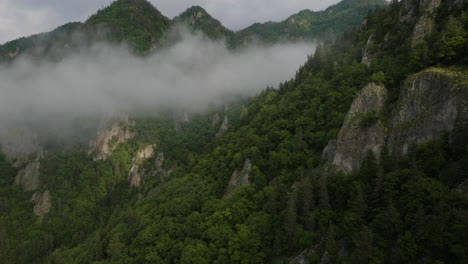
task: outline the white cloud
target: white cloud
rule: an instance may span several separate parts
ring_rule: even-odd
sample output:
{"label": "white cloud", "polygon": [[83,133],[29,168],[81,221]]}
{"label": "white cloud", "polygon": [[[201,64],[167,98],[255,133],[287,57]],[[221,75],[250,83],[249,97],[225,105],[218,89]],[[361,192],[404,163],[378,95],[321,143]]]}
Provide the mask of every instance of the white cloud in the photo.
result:
{"label": "white cloud", "polygon": [[299,67],[314,50],[314,45],[309,43],[284,44],[271,47],[254,47],[235,53],[228,50],[222,43],[210,41],[200,36],[185,33],[181,41],[165,50],[143,59],[132,56],[123,48],[112,48],[106,45],[97,45],[90,50],[69,56],[59,63],[44,63],[39,66],[26,59],[20,59],[11,67],[0,69],[0,127],[6,124],[5,120],[33,120],[42,124],[49,124],[43,120],[70,120],[82,116],[97,116],[105,112],[155,111],[160,107],[172,107],[185,109],[200,110],[209,105],[224,104],[226,98],[239,95],[253,95],[269,85],[274,85],[291,78]]}

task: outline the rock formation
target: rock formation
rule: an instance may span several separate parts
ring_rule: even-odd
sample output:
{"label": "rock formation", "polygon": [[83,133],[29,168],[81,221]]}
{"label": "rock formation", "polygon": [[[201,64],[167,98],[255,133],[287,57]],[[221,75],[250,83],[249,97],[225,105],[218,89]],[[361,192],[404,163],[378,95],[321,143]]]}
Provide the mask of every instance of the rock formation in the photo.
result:
{"label": "rock formation", "polygon": [[368,66],[369,66],[374,58],[374,55],[372,51],[373,45],[375,45],[375,36],[372,34],[368,39],[366,44],[362,52],[362,61],[360,61]]}
{"label": "rock formation", "polygon": [[387,99],[387,90],[382,86],[373,83],[368,85],[358,94],[345,118],[344,123],[340,131],[336,141],[331,141],[325,150],[323,156],[329,161],[340,167],[346,171],[351,171],[359,167],[366,155],[367,151],[373,151],[378,157],[380,154],[380,149],[385,141],[385,129],[379,117],[384,110],[385,103]]}
{"label": "rock formation", "polygon": [[466,117],[468,110],[468,105],[466,104],[468,97],[468,79],[461,73],[453,72],[446,69],[434,69],[436,68],[423,71],[408,78],[401,90],[399,98],[389,118],[390,124],[388,136],[388,145],[390,150],[397,154],[405,154],[411,144],[420,144],[430,140],[439,138],[446,132],[450,132],[454,129],[455,122],[458,116],[462,116]]}
{"label": "rock formation", "polygon": [[238,188],[245,185],[250,184],[250,181],[249,174],[251,170],[252,166],[250,159],[246,159],[243,167],[240,171],[237,169],[234,171],[229,181],[228,186],[226,191],[226,195],[228,195]]}
{"label": "rock formation", "polygon": [[227,131],[229,127],[229,121],[227,115],[225,115],[223,122],[217,134],[216,135],[217,138],[222,136]]}
{"label": "rock formation", "polygon": [[[414,27],[411,42],[412,47],[413,47],[422,42],[427,35],[431,34],[435,26],[435,20],[436,12],[441,3],[441,0],[421,0],[419,4],[419,12],[420,14],[417,21]],[[410,1],[405,1],[408,2]]]}
{"label": "rock formation", "polygon": [[31,201],[34,202],[34,214],[40,217],[41,221],[43,217],[48,214],[51,208],[51,199],[50,192],[47,190],[43,192],[37,192],[32,196]]}
{"label": "rock formation", "polygon": [[19,171],[15,179],[15,184],[20,185],[24,190],[28,191],[35,190],[39,187],[40,183],[40,171],[39,173],[40,165],[40,160],[42,156],[43,155],[39,154],[38,155],[34,161],[27,163],[25,167]]}
{"label": "rock formation", "polygon": [[132,159],[132,165],[129,173],[128,178],[130,185],[136,187],[140,187],[143,181],[145,174],[145,172],[141,166],[144,161],[154,157],[155,152],[154,151],[155,146],[153,145],[148,145],[148,146],[144,148],[137,152],[136,156]]}
{"label": "rock formation", "polygon": [[97,137],[90,142],[90,148],[87,154],[94,155],[94,160],[104,160],[108,158],[119,144],[127,141],[135,136],[135,132],[132,131],[132,127],[136,124],[129,120],[127,115],[120,120],[113,123],[109,129],[102,129],[106,126],[104,121],[104,125],[102,125]]}
{"label": "rock formation", "polygon": [[[358,95],[347,114],[343,125],[336,140],[332,140],[324,150],[323,157],[326,161],[334,164],[345,171],[349,172],[359,168],[366,154],[370,149],[379,160],[381,148],[386,145],[392,154],[399,155],[405,155],[411,144],[421,144],[431,140],[441,138],[445,133],[449,133],[454,129],[457,118],[466,117],[468,112],[468,80],[463,73],[454,72],[447,69],[432,68],[410,76],[401,88],[399,99],[392,106],[392,111],[386,113],[386,91],[384,87],[371,84],[365,87]],[[381,120],[388,120],[386,127]]]}

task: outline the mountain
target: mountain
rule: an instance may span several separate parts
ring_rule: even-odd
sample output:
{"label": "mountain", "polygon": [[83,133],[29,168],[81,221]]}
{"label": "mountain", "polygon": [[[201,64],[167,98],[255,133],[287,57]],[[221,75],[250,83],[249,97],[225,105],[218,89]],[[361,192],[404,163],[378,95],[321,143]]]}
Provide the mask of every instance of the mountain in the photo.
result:
{"label": "mountain", "polygon": [[139,52],[143,52],[147,51],[161,39],[171,26],[171,20],[161,14],[152,4],[145,0],[117,0],[107,7],[99,11],[85,22],[86,25],[102,26],[110,30],[109,40],[120,42],[125,40]]}
{"label": "mountain", "polygon": [[147,0],[117,0],[107,7],[103,8],[89,18],[85,23],[75,22],[66,24],[48,33],[43,33],[10,41],[0,46],[0,61],[12,61],[19,56],[24,55],[32,56],[34,59],[39,60],[47,58],[55,60],[99,42],[121,43],[123,41],[127,42],[137,54],[144,54],[148,52],[150,48],[157,44],[169,29],[171,25],[171,20],[164,16],[153,6]]}
{"label": "mountain", "polygon": [[361,23],[370,10],[377,8],[381,8],[386,6],[387,2],[383,0],[345,0],[337,4],[329,7],[326,10],[317,12],[305,10],[293,15],[281,22],[256,23],[238,32],[240,42],[258,41],[269,43],[274,43],[280,41],[303,39],[330,39],[337,35],[349,30]]}
{"label": "mountain", "polygon": [[273,88],[267,88],[258,95],[206,113],[166,113],[145,116],[131,115],[106,118],[88,144],[64,148],[60,145],[37,146],[35,134],[14,131],[21,141],[18,147],[2,145],[0,159],[0,258],[6,263],[466,263],[468,168],[467,48],[468,30],[466,1],[402,0],[369,15],[362,26],[340,35],[335,42],[322,44],[298,71],[293,79]]}
{"label": "mountain", "polygon": [[201,31],[207,36],[212,39],[219,39],[223,38],[227,39],[235,37],[233,32],[222,25],[220,21],[217,20],[205,11],[202,7],[198,6],[192,6],[172,20],[176,23],[182,23],[187,25],[191,29],[195,31]]}
{"label": "mountain", "polygon": [[46,54],[63,54],[67,52],[67,48],[73,38],[74,32],[78,31],[83,27],[82,23],[76,22],[72,23],[69,23],[59,27],[52,31],[47,33],[43,33],[27,37],[23,37],[16,40],[10,41],[0,46],[0,61],[11,61],[24,53],[30,55],[37,57],[42,57]]}
{"label": "mountain", "polygon": [[152,48],[162,43],[166,45],[171,43],[170,29],[176,24],[184,24],[193,31],[199,31],[212,39],[225,39],[228,47],[233,48],[241,48],[253,43],[261,42],[270,44],[282,41],[293,41],[298,39],[329,38],[361,24],[368,11],[378,7],[384,7],[386,2],[382,0],[346,0],[321,12],[314,12],[306,10],[292,16],[285,21],[277,23],[271,22],[263,24],[255,24],[238,32],[233,32],[225,27],[202,8],[198,6],[191,7],[172,20],[168,19],[146,0],[117,0],[90,17],[85,23],[76,22],[63,25],[48,33],[44,33],[22,38],[8,42],[0,46],[0,61],[12,61],[22,55],[29,55],[39,60],[44,58],[59,59],[74,51],[85,48],[97,42],[105,41],[115,43],[127,42],[136,53],[142,55],[150,52]]}

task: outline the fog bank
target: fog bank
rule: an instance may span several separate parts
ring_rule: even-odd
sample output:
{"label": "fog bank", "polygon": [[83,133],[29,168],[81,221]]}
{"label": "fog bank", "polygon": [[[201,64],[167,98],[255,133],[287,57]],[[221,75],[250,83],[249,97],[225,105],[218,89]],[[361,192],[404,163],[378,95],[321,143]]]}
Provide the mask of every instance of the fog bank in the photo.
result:
{"label": "fog bank", "polygon": [[223,43],[208,40],[202,36],[184,33],[181,41],[146,58],[135,57],[124,47],[112,47],[108,45],[99,44],[84,52],[68,56],[58,63],[33,63],[25,57],[6,68],[0,68],[0,126],[5,126],[10,121],[33,121],[59,123],[63,120],[86,116],[112,112],[155,111],[161,107],[171,107],[187,109],[202,109],[208,105],[224,103],[224,99],[240,95],[254,95],[269,85],[276,86],[280,82],[290,79],[299,67],[314,50],[314,45],[310,43],[283,44],[269,47],[253,47],[234,53],[228,50]]}

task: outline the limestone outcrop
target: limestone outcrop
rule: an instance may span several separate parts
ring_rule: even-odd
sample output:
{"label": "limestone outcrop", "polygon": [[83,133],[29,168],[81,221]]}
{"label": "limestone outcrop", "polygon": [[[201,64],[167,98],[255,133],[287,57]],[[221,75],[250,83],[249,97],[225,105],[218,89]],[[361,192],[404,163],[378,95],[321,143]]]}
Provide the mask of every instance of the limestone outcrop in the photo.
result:
{"label": "limestone outcrop", "polygon": [[238,188],[245,185],[250,184],[250,178],[249,174],[252,168],[252,164],[250,160],[246,159],[243,166],[242,170],[236,169],[233,173],[229,181],[228,186],[226,191],[226,195],[228,195]]}
{"label": "limestone outcrop", "polygon": [[411,42],[412,47],[413,47],[422,42],[426,36],[432,33],[435,26],[435,20],[436,12],[438,8],[441,4],[441,0],[421,0],[419,4],[419,12],[420,14],[417,21],[414,27]]}
{"label": "limestone outcrop", "polygon": [[154,157],[155,153],[154,149],[156,145],[149,145],[137,152],[136,156],[132,159],[132,165],[129,173],[128,178],[130,185],[136,187],[140,187],[143,181],[145,174],[145,172],[143,168],[141,168],[143,162],[153,157]]}
{"label": "limestone outcrop", "polygon": [[439,138],[446,132],[451,132],[454,128],[457,117],[466,117],[468,110],[468,78],[464,74],[445,69],[434,68],[423,71],[408,78],[401,90],[399,98],[390,116],[389,121],[388,146],[390,151],[397,154],[406,154],[408,147],[412,144],[420,144],[430,140]]}
{"label": "limestone outcrop", "polygon": [[385,129],[380,119],[384,109],[387,98],[387,90],[382,86],[372,83],[364,88],[358,95],[347,114],[343,125],[336,141],[331,141],[325,150],[323,156],[330,162],[347,171],[351,171],[359,167],[369,150],[373,152],[378,156],[381,148],[385,141]]}
{"label": "limestone outcrop", "polygon": [[32,196],[31,201],[34,202],[34,214],[38,216],[39,216],[41,220],[43,217],[49,213],[52,206],[51,201],[51,197],[50,192],[47,190],[43,192],[37,192]]}
{"label": "limestone outcrop", "polygon": [[373,47],[375,44],[375,36],[372,34],[368,39],[366,44],[362,52],[362,63],[367,65],[368,66],[370,65],[375,56],[372,51]]}
{"label": "limestone outcrop", "polygon": [[108,158],[119,144],[123,143],[132,138],[136,135],[132,128],[134,127],[135,123],[129,120],[127,115],[111,125],[110,128],[106,129],[106,124],[102,125],[100,131],[95,139],[90,141],[90,148],[88,152],[89,155],[93,155],[94,160],[104,160]]}
{"label": "limestone outcrop", "polygon": [[216,135],[217,139],[218,138],[224,135],[224,133],[228,130],[229,126],[229,121],[227,115],[225,115],[223,122],[217,134]]}
{"label": "limestone outcrop", "polygon": [[24,168],[20,170],[15,178],[15,184],[20,185],[24,190],[28,191],[35,190],[39,187],[40,183],[40,171],[39,173],[40,165],[40,160],[41,156],[39,154],[35,161],[26,164],[25,168]]}
{"label": "limestone outcrop", "polygon": [[[431,68],[411,76],[406,80],[400,91],[399,99],[390,107],[386,101],[387,93],[384,87],[373,84],[368,85],[358,94],[346,116],[345,120],[337,139],[329,142],[323,153],[323,159],[335,165],[345,171],[350,172],[359,168],[368,151],[372,151],[378,160],[380,156],[380,152],[383,146],[387,146],[391,154],[398,155],[405,155],[412,144],[421,144],[428,141],[441,138],[445,133],[450,133],[454,128],[457,121],[467,117],[468,109],[468,79],[464,73],[438,68]],[[392,109],[390,112],[385,109]]]}

